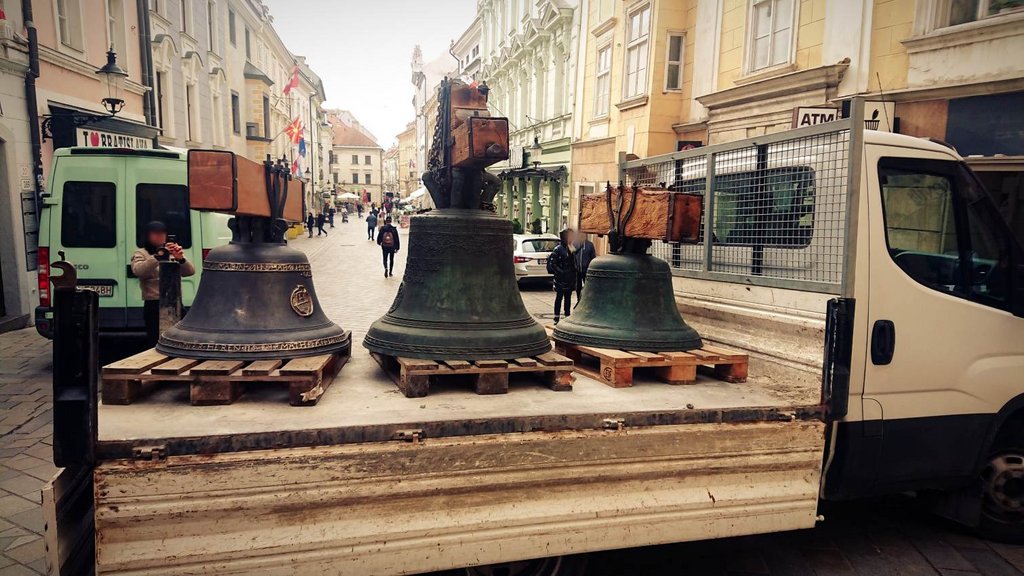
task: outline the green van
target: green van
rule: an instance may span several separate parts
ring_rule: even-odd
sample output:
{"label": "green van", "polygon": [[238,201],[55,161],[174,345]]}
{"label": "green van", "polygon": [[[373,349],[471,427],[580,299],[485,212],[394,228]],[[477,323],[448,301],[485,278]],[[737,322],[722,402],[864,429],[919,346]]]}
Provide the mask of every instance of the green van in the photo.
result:
{"label": "green van", "polygon": [[100,295],[99,326],[101,334],[144,335],[143,304],[139,282],[130,271],[131,254],[144,243],[144,225],[153,220],[161,220],[183,248],[187,258],[197,264],[195,276],[182,279],[183,306],[190,306],[199,284],[201,273],[200,263],[210,249],[230,241],[227,215],[193,211],[188,206],[186,155],[174,151],[139,149],[74,147],[55,150],[48,195],[44,195],[39,234],[39,284],[40,304],[35,311],[35,327],[40,334],[52,339],[51,287],[49,280],[49,264],[59,258],[58,251],[64,251],[67,260],[76,265],[79,287],[95,290]]}

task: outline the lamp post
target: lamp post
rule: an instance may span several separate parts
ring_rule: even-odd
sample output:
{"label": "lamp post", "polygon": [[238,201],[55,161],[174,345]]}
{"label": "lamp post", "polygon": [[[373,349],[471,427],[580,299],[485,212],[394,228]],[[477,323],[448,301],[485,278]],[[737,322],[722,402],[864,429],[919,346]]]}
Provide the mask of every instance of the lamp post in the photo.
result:
{"label": "lamp post", "polygon": [[107,86],[107,97],[101,99],[101,103],[106,111],[106,115],[83,112],[73,112],[69,114],[43,115],[41,124],[42,140],[53,139],[52,126],[55,119],[69,123],[75,128],[105,119],[114,117],[123,109],[125,102],[121,97],[124,86],[125,79],[128,75],[116,62],[117,55],[112,44],[106,54],[107,58],[106,64],[95,72]]}

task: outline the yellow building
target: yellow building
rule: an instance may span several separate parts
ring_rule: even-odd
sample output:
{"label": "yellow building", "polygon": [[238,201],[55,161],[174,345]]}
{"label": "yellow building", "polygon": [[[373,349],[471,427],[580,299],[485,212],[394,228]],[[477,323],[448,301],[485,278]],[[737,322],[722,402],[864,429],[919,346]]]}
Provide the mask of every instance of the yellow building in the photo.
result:
{"label": "yellow building", "polygon": [[591,0],[581,5],[585,11],[579,40],[580,68],[573,150],[573,215],[579,193],[600,189],[606,181],[618,181],[618,155],[651,156],[684,148],[738,140],[841,117],[846,103],[854,96],[864,96],[880,130],[940,139],[951,144],[970,161],[1024,239],[1024,69],[1024,4],[1024,0]]}
{"label": "yellow building", "polygon": [[416,127],[415,122],[409,122],[404,131],[397,135],[398,161],[398,172],[399,190],[404,198],[420,187],[420,170],[416,162]]}
{"label": "yellow building", "polygon": [[[668,1],[593,0],[583,4],[579,46],[579,70],[574,131],[578,136],[572,146],[572,192],[570,200],[570,214],[578,214],[579,194],[602,190],[606,182],[618,182],[618,153],[633,154],[642,157],[675,151],[681,138],[676,129],[691,121],[690,101],[693,95],[694,40],[697,20],[697,2],[688,0]],[[696,133],[685,133],[687,138],[701,138],[702,134],[698,128]]]}

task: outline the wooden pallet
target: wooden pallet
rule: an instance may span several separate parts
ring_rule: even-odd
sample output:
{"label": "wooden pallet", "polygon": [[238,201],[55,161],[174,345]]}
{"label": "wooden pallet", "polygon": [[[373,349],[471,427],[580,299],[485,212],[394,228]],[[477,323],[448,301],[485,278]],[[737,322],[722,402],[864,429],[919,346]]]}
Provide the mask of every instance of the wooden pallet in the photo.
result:
{"label": "wooden pallet", "polygon": [[616,388],[632,386],[634,369],[648,369],[657,378],[670,384],[693,384],[696,380],[698,368],[707,367],[713,377],[727,382],[738,383],[745,382],[748,374],[748,355],[716,346],[705,344],[702,348],[685,352],[646,352],[599,348],[555,341],[555,351],[573,360],[575,371]]}
{"label": "wooden pallet", "polygon": [[350,356],[350,349],[331,354],[291,359],[247,361],[243,360],[205,360],[171,357],[151,349],[103,367],[101,371],[101,397],[104,404],[129,405],[147,393],[156,385],[163,383],[188,383],[190,387],[190,400],[192,405],[218,405],[231,404],[242,394],[245,384],[251,382],[288,384],[290,404],[294,406],[311,406],[316,404]]}
{"label": "wooden pallet", "polygon": [[425,360],[383,355],[375,353],[371,354],[407,398],[428,396],[432,378],[463,376],[472,381],[476,394],[504,394],[508,392],[510,373],[529,373],[540,377],[544,383],[554,391],[571,391],[574,378],[572,373],[573,361],[552,351],[532,357],[507,360]]}

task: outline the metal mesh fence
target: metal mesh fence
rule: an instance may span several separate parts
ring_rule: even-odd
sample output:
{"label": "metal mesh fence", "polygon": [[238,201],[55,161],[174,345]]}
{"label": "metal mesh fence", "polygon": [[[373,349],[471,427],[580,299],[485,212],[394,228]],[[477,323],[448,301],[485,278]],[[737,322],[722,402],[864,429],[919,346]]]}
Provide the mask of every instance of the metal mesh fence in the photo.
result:
{"label": "metal mesh fence", "polygon": [[[848,127],[788,139],[780,136],[729,146],[721,146],[626,162],[623,166],[627,185],[662,186],[674,191],[702,195],[704,203],[701,240],[695,244],[656,242],[651,253],[666,260],[678,274],[827,292],[839,292],[843,273],[850,138]],[[703,241],[710,233],[710,243]]]}

